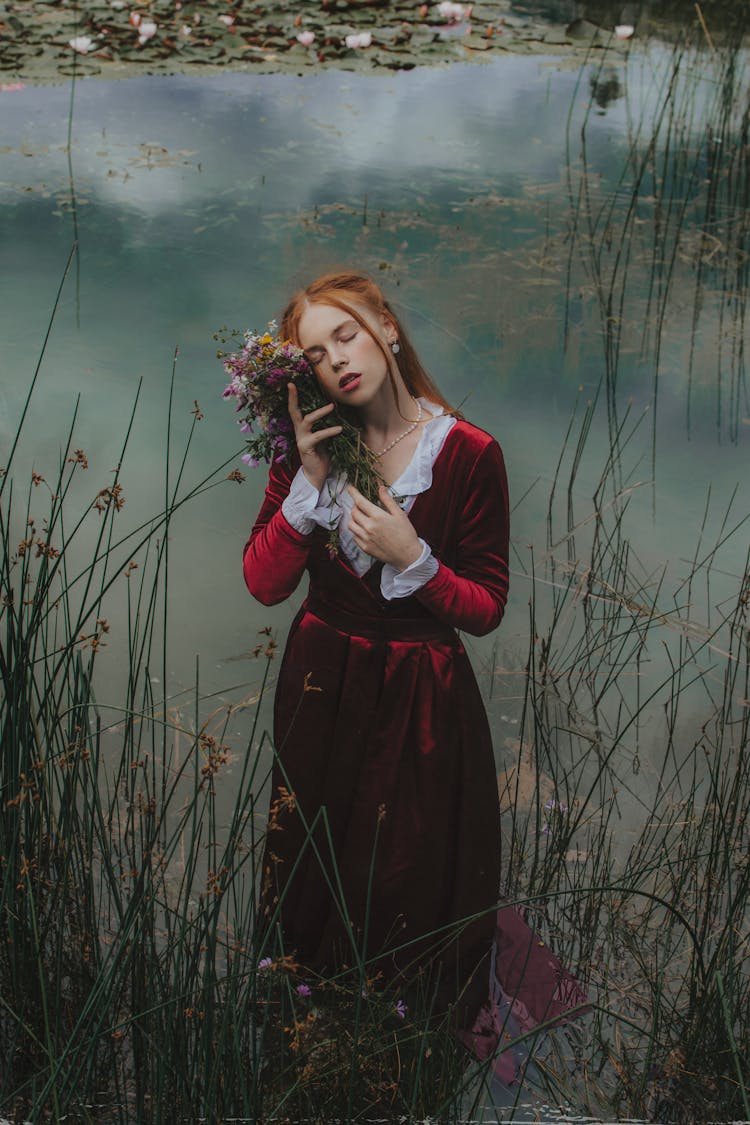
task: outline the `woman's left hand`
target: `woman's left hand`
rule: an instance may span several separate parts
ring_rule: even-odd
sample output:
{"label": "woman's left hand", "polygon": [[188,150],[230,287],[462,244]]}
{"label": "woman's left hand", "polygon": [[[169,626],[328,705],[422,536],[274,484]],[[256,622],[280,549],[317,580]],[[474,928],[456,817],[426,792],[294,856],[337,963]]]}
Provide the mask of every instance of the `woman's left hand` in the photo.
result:
{"label": "woman's left hand", "polygon": [[417,560],[423,551],[416,532],[407,515],[402,510],[385,487],[381,485],[379,492],[382,508],[370,502],[353,486],[349,485],[348,490],[354,501],[349,527],[359,548],[367,554],[402,571]]}

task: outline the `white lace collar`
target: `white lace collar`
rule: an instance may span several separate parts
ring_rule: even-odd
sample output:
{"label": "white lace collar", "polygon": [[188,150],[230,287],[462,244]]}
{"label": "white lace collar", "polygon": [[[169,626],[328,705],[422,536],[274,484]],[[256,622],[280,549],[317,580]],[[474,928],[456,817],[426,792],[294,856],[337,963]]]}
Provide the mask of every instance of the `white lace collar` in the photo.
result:
{"label": "white lace collar", "polygon": [[[428,490],[432,483],[434,463],[448,435],[456,420],[453,416],[445,414],[442,407],[420,398],[422,409],[432,416],[423,423],[418,444],[410,461],[398,479],[389,486],[389,490],[405,511],[409,511],[417,495]],[[315,523],[327,529],[340,526],[340,547],[355,570],[360,576],[370,569],[374,560],[359,549],[348,527],[353,501],[346,487],[347,482],[345,476],[330,476],[320,494],[321,499],[313,512],[309,513]]]}

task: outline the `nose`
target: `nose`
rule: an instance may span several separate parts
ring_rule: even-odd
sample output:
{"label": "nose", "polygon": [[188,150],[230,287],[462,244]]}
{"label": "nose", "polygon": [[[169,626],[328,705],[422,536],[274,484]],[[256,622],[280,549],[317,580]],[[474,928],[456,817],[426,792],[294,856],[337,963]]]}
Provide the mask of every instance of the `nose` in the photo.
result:
{"label": "nose", "polygon": [[331,353],[331,365],[335,372],[341,367],[345,365],[348,361],[341,350],[338,348],[336,352]]}

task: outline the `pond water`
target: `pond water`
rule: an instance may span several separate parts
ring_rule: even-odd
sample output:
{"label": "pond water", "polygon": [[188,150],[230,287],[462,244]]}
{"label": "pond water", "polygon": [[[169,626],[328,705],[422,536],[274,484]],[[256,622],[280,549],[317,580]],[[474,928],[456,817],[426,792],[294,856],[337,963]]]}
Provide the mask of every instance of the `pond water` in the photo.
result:
{"label": "pond water", "polygon": [[[372,77],[343,73],[140,78],[1,91],[0,229],[3,268],[0,272],[0,464],[6,459],[73,241],[80,244],[65,285],[12,471],[20,494],[33,469],[51,481],[77,403],[73,449],[84,449],[90,465],[73,487],[69,504],[82,506],[113,478],[136,395],[139,402],[121,473],[126,503],[115,524],[126,532],[159,512],[162,505],[172,364],[176,347],[169,479],[174,482],[197,404],[201,410],[184,477],[188,484],[240,466],[241,437],[226,403],[213,334],[221,325],[259,328],[279,311],[292,288],[335,264],[357,264],[382,280],[443,392],[500,440],[506,455],[513,501],[512,599],[498,637],[467,641],[488,705],[501,770],[517,757],[532,595],[537,615],[530,632],[549,629],[554,589],[587,583],[595,507],[605,508],[629,548],[629,577],[616,593],[654,633],[648,653],[622,662],[620,702],[655,694],[614,765],[634,794],[619,810],[635,826],[663,756],[669,667],[677,648],[691,668],[680,717],[690,739],[721,674],[723,632],[713,634],[737,597],[748,554],[750,407],[744,346],[748,278],[747,177],[741,115],[748,93],[741,54],[718,61],[698,50],[680,55],[655,47],[587,62],[500,55],[485,63]],[[303,594],[271,610],[253,603],[241,582],[241,549],[263,495],[265,473],[250,470],[243,485],[223,482],[176,514],[170,528],[168,684],[153,667],[153,686],[189,724],[197,656],[207,707],[255,693],[263,671],[252,651],[268,626],[281,642]],[[100,702],[119,702],[126,636],[126,578],[120,578],[109,595],[107,645],[98,657]],[[558,627],[558,657],[580,627],[572,597]],[[99,528],[92,512],[72,549],[83,562]],[[239,713],[227,735],[242,749],[249,725]],[[693,586],[684,586],[696,559],[702,564]],[[42,509],[45,489],[33,490],[33,503]]]}
{"label": "pond water", "polygon": [[[643,166],[636,203],[632,185],[651,139],[672,61],[665,48],[601,66],[515,56],[374,78],[344,74],[147,78],[78,82],[74,90],[69,170],[66,146],[72,86],[52,85],[2,94],[0,213],[3,253],[0,292],[3,368],[0,435],[6,447],[19,416],[77,224],[80,251],[66,284],[16,460],[19,481],[34,469],[51,479],[77,395],[80,401],[74,446],[85,449],[91,466],[80,488],[80,500],[109,483],[140,379],[140,402],[121,477],[127,504],[117,518],[130,527],[157,511],[163,491],[167,408],[173,352],[179,346],[174,397],[173,458],[201,406],[186,478],[200,480],[242,447],[231,412],[219,398],[224,382],[211,333],[222,325],[259,328],[278,312],[292,287],[335,263],[357,263],[377,275],[403,312],[420,352],[447,396],[501,441],[507,459],[514,509],[511,605],[498,637],[468,642],[490,703],[500,758],[517,722],[518,700],[491,690],[492,669],[522,673],[528,648],[531,546],[546,555],[548,499],[572,416],[576,416],[553,509],[553,541],[565,535],[571,459],[587,403],[594,402],[593,419],[571,487],[575,520],[587,521],[616,427],[642,420],[620,458],[621,481],[632,489],[622,525],[644,576],[668,572],[661,597],[667,605],[688,569],[705,516],[704,550],[748,513],[748,396],[741,343],[746,241],[740,199],[718,198],[708,245],[701,210],[711,177],[731,180],[738,125],[721,111],[720,83],[698,55],[675,88],[671,122],[692,164],[673,169],[657,147]],[[202,690],[228,697],[256,685],[262,671],[249,655],[266,625],[282,636],[301,598],[270,610],[254,604],[242,586],[239,554],[263,493],[265,473],[258,469],[240,486],[228,481],[179,513],[171,527],[169,695],[190,689],[198,652]],[[746,565],[747,530],[741,526],[714,558],[714,583],[688,615],[704,626],[735,590]],[[102,700],[117,681],[125,594],[115,589],[100,669]],[[609,294],[618,315],[601,316]],[[627,223],[631,241],[617,243]]]}

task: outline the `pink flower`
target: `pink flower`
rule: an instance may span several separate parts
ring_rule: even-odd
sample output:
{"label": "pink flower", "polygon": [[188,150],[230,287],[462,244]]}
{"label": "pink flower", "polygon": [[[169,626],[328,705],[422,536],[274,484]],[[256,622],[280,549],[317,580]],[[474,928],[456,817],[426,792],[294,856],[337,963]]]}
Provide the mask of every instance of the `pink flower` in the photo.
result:
{"label": "pink flower", "polygon": [[25,87],[22,82],[13,82],[15,83],[0,84],[0,91],[5,92],[17,92],[23,90]]}
{"label": "pink flower", "polygon": [[315,41],[315,32],[308,30],[299,33],[296,37],[297,41],[304,46],[309,46]]}
{"label": "pink flower", "polygon": [[296,989],[297,994],[301,997],[306,998],[310,997],[312,994],[312,990],[309,985],[303,984],[299,984]]}

